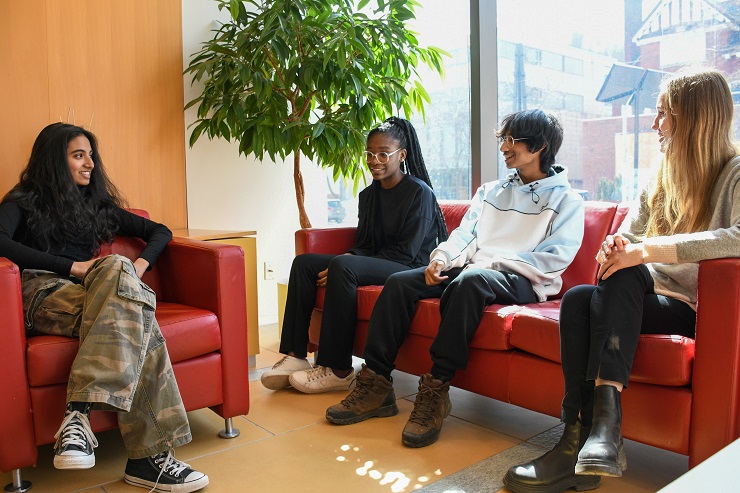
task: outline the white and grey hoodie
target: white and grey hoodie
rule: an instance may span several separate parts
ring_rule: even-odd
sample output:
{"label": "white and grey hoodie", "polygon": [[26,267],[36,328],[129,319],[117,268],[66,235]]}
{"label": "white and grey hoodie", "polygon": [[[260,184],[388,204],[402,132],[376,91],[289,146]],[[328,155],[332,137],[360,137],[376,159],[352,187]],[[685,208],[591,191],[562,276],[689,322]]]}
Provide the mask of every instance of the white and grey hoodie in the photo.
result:
{"label": "white and grey hoodie", "polygon": [[567,169],[555,164],[546,178],[524,185],[515,171],[504,180],[486,183],[479,188],[471,201],[470,207],[457,229],[431,253],[431,259],[444,262],[444,271],[456,267],[476,267],[520,274],[529,279],[540,301],[559,292],[562,285],[561,275],[574,258],[581,244],[584,232],[584,211],[582,198],[570,188],[567,178]]}

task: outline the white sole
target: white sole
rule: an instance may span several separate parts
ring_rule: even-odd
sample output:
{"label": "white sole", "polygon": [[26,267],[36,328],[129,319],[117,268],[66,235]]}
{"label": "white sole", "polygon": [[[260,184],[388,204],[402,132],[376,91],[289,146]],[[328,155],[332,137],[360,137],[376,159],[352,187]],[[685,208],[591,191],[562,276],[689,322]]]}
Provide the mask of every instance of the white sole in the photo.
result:
{"label": "white sole", "polygon": [[188,483],[178,484],[159,484],[125,474],[124,477],[124,481],[128,484],[139,487],[148,489],[162,493],[188,493],[196,491],[204,487],[210,483],[207,474],[197,480]]}
{"label": "white sole", "polygon": [[261,377],[261,382],[264,387],[271,390],[280,390],[286,388],[290,386],[289,379],[289,375],[275,375],[267,376],[263,374]]}
{"label": "white sole", "polygon": [[67,456],[55,455],[53,463],[56,469],[67,470],[91,469],[95,464],[95,459],[94,455],[84,456]]}

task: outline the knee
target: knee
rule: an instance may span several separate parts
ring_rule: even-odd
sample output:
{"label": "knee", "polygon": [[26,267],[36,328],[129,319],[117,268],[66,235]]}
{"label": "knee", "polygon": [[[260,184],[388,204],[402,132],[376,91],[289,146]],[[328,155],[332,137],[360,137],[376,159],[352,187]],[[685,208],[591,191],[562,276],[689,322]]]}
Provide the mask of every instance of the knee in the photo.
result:
{"label": "knee", "polygon": [[340,276],[344,277],[349,276],[354,276],[355,269],[354,267],[356,260],[355,255],[338,255],[329,262],[328,266],[329,280],[333,277]]}
{"label": "knee", "polygon": [[466,293],[470,292],[477,291],[481,284],[487,283],[486,277],[481,269],[466,269],[461,274],[451,281],[449,285],[445,291]]}
{"label": "knee", "polygon": [[126,265],[135,272],[135,269],[131,260],[123,256],[116,254],[112,254],[98,259],[90,269],[98,272],[117,271],[121,271],[126,269]]}
{"label": "knee", "polygon": [[561,306],[564,307],[572,305],[579,305],[584,302],[589,302],[595,286],[589,285],[579,285],[568,290],[562,297]]}

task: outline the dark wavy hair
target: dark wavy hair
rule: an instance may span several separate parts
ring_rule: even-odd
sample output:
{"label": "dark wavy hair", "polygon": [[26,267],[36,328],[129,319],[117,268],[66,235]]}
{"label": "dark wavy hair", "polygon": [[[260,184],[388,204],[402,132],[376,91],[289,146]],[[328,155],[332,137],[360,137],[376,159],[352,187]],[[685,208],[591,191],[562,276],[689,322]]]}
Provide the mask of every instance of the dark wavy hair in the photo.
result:
{"label": "dark wavy hair", "polygon": [[[380,134],[388,135],[399,143],[399,148],[403,148],[407,150],[406,159],[401,164],[401,170],[423,181],[433,190],[433,187],[424,160],[416,132],[412,124],[407,120],[393,116],[388,118],[381,124],[369,132],[367,138],[368,142],[373,135]],[[444,216],[438,203],[435,202],[436,210],[436,219],[439,242],[445,241],[448,237],[448,233]]]}
{"label": "dark wavy hair", "polygon": [[555,161],[557,153],[563,141],[563,127],[555,116],[537,109],[514,113],[504,117],[501,123],[501,128],[497,132],[498,137],[504,136],[508,133],[514,138],[523,139],[530,153],[534,153],[541,149],[540,160],[540,168],[543,173],[547,173]]}
{"label": "dark wavy hair", "polygon": [[[79,238],[91,238],[93,253],[97,253],[102,244],[112,241],[119,226],[115,213],[116,208],[125,206],[125,202],[106,174],[98,149],[97,139],[92,133],[79,126],[62,123],[55,123],[47,126],[41,131],[34,142],[28,164],[21,173],[19,183],[7,193],[3,200],[15,200],[27,213],[27,226],[37,241],[34,247],[42,251],[63,248],[72,240],[79,244]],[[90,142],[94,166],[88,186],[79,186],[75,184],[67,159],[69,141],[83,134]]]}

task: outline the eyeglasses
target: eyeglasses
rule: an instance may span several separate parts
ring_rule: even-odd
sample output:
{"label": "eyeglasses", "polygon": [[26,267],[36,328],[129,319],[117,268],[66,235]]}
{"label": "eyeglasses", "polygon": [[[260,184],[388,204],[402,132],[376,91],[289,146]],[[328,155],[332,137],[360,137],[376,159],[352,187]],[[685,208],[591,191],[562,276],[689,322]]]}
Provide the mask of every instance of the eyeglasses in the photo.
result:
{"label": "eyeglasses", "polygon": [[367,163],[369,163],[374,159],[379,164],[386,164],[391,156],[396,153],[403,149],[399,148],[389,153],[387,152],[381,152],[375,153],[368,151],[363,152],[364,157]]}
{"label": "eyeglasses", "polygon": [[504,143],[506,143],[508,147],[512,147],[515,143],[515,142],[523,140],[528,140],[528,138],[514,138],[509,135],[505,135],[507,136],[502,136],[498,137],[498,143],[500,148]]}

